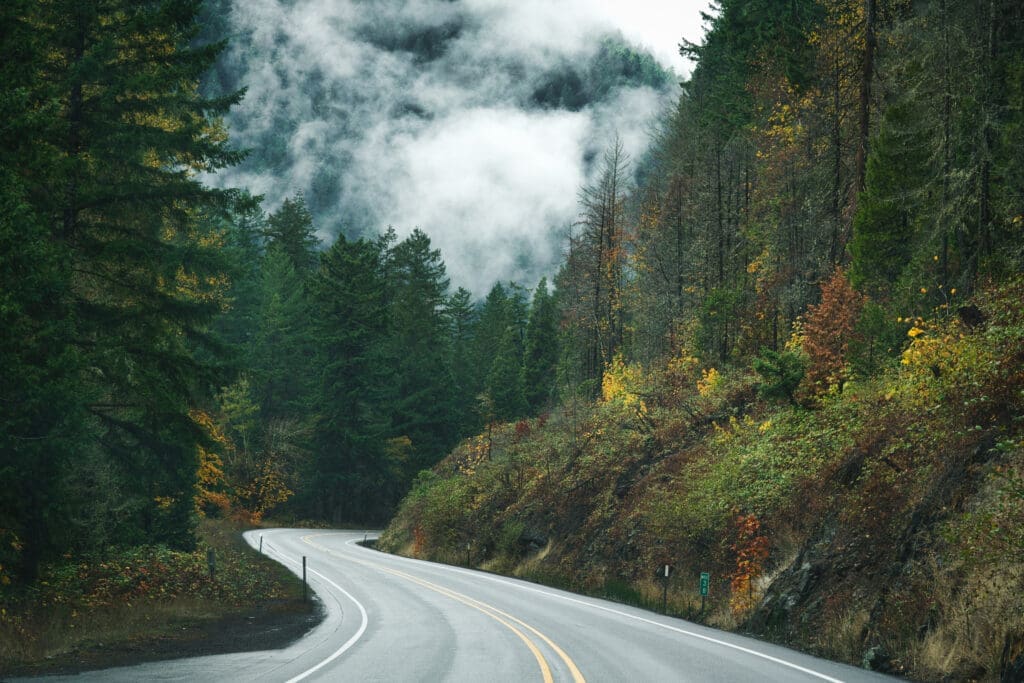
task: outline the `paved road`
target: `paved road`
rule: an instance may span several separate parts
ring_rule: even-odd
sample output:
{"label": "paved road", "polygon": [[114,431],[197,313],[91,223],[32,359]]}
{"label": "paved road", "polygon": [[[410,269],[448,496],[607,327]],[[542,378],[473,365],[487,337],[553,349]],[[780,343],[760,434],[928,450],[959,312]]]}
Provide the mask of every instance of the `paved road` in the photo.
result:
{"label": "paved road", "polygon": [[[133,681],[145,680],[278,681],[322,680],[365,681],[718,681],[732,683],[775,681],[878,681],[891,679],[782,648],[621,605],[484,573],[387,555],[358,545],[364,533],[281,529],[262,531],[264,552],[301,573],[301,556],[306,555],[309,581],[328,611],[324,622],[299,642],[284,650],[195,658],[75,675],[74,680]],[[260,531],[246,534],[249,544],[258,546]]]}

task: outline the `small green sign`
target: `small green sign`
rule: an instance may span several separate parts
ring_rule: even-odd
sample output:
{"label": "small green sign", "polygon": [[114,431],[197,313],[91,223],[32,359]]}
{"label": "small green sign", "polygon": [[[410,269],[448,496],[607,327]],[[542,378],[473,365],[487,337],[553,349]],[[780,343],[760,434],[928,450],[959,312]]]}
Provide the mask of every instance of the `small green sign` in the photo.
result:
{"label": "small green sign", "polygon": [[701,596],[707,596],[709,592],[710,577],[710,573],[706,572],[702,572],[700,575],[700,592]]}

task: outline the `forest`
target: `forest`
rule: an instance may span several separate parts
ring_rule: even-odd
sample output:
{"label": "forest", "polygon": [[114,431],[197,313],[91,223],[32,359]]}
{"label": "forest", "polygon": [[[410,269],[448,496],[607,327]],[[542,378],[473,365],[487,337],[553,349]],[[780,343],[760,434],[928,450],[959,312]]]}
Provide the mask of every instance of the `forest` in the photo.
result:
{"label": "forest", "polygon": [[[208,78],[227,44],[203,25],[202,1],[10,0],[0,7],[0,369],[0,581],[5,591],[31,587],[45,567],[152,546],[189,551],[201,517],[317,524],[389,524],[382,547],[424,557],[472,564],[642,603],[653,593],[652,568],[669,561],[684,574],[712,570],[716,583],[709,614],[700,613],[682,586],[672,589],[674,611],[721,627],[741,628],[839,659],[924,679],[997,677],[1024,654],[1019,617],[1024,591],[1024,277],[1024,6],[1014,0],[721,0],[707,16],[704,41],[679,47],[696,65],[645,154],[631,159],[618,139],[609,139],[590,182],[578,191],[579,220],[568,227],[558,272],[538,282],[498,282],[486,294],[453,287],[427,225],[402,236],[390,226],[320,244],[315,216],[300,190],[269,212],[250,190],[210,187],[203,175],[242,163],[223,118],[246,92],[210,86]],[[571,110],[624,79],[659,80],[649,59],[607,45],[590,73],[565,73],[535,92],[537,104]],[[971,581],[989,586],[982,596],[964,594]],[[430,58],[432,44],[408,47]]]}

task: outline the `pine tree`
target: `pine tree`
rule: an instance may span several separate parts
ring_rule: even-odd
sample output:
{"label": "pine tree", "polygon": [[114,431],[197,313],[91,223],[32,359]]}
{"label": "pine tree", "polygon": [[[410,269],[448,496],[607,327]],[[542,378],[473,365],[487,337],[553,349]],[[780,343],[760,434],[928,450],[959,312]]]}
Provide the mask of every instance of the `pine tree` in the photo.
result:
{"label": "pine tree", "polygon": [[475,377],[473,387],[474,396],[485,390],[487,375],[497,355],[501,339],[507,325],[507,316],[509,296],[504,285],[498,281],[492,287],[481,305],[472,345],[473,363],[475,370]]}
{"label": "pine tree", "polygon": [[296,272],[304,276],[312,271],[317,263],[317,249],[319,242],[316,236],[312,216],[306,205],[303,194],[299,192],[294,197],[286,199],[278,210],[269,216],[264,233],[264,237],[268,247],[276,247],[286,254]]}
{"label": "pine tree", "polygon": [[475,397],[479,393],[477,368],[473,354],[473,343],[477,328],[477,311],[472,302],[472,294],[461,286],[449,299],[446,308],[446,317],[449,325],[450,345],[450,362],[453,384],[453,412],[457,425],[457,433],[460,438],[472,435],[482,427],[475,413]]}
{"label": "pine tree", "polygon": [[432,248],[428,235],[417,229],[393,248],[385,262],[388,287],[391,331],[388,351],[393,372],[394,409],[392,426],[394,435],[407,437],[412,441],[413,459],[408,465],[410,478],[418,470],[433,465],[454,443],[456,421],[451,409],[452,383],[447,325],[444,315],[449,281],[439,251]]}
{"label": "pine tree", "polygon": [[387,411],[381,386],[386,378],[380,353],[387,331],[387,313],[383,300],[384,287],[378,245],[363,241],[349,242],[341,235],[324,256],[311,284],[312,307],[315,311],[315,341],[320,379],[317,391],[314,464],[309,485],[317,517],[335,522],[381,518],[395,501],[388,498],[385,492],[394,487],[385,454],[385,442],[388,429]]}
{"label": "pine tree", "polygon": [[0,364],[3,379],[0,390],[0,479],[5,483],[0,493],[0,583],[12,580],[33,581],[39,561],[68,545],[69,507],[54,504],[61,498],[61,475],[75,456],[77,444],[89,443],[78,376],[83,366],[80,354],[73,344],[76,325],[68,291],[70,278],[66,248],[51,240],[46,212],[32,200],[32,179],[50,171],[56,161],[52,149],[38,145],[40,130],[51,124],[57,102],[33,92],[34,74],[42,58],[39,37],[27,18],[32,2],[17,0],[0,6],[0,118],[4,130],[0,138],[0,330]]}
{"label": "pine tree", "polygon": [[559,354],[557,313],[553,299],[548,292],[546,278],[542,278],[534,292],[526,332],[523,365],[523,384],[530,413],[537,414],[550,404],[554,396],[556,370]]}
{"label": "pine tree", "polygon": [[311,384],[312,356],[310,333],[311,314],[306,289],[306,281],[294,268],[292,259],[282,247],[274,245],[268,249],[261,268],[260,305],[257,316],[251,362],[262,419],[266,423],[275,419],[305,416],[311,406]]}
{"label": "pine tree", "polygon": [[[195,176],[238,161],[215,121],[241,94],[214,101],[199,96],[196,83],[223,45],[192,46],[199,2],[58,1],[12,5],[17,16],[11,26],[32,26],[32,44],[46,47],[20,54],[33,74],[23,91],[40,117],[25,133],[25,161],[53,156],[40,167],[19,163],[24,200],[43,221],[59,270],[58,316],[74,322],[66,329],[77,364],[88,372],[66,374],[60,382],[75,386],[77,406],[67,408],[71,417],[83,410],[89,417],[91,437],[71,448],[104,459],[116,482],[97,493],[124,512],[121,543],[142,539],[190,547],[198,444],[206,437],[189,416],[190,408],[214,379],[210,368],[198,357],[216,355],[216,345],[207,332],[210,321],[223,307],[224,282],[217,227],[208,219],[231,204],[233,193],[204,187]],[[25,553],[26,571],[55,546],[36,547],[61,536],[59,507],[52,492],[37,502],[46,532],[34,534]],[[66,348],[58,343],[46,361],[51,368]],[[75,540],[79,549],[90,547],[88,532]],[[70,501],[63,507],[70,508],[95,501]]]}
{"label": "pine tree", "polygon": [[487,394],[490,398],[493,406],[494,419],[509,422],[525,416],[528,411],[523,379],[523,355],[519,329],[514,325],[507,325],[501,337],[496,354],[487,377]]}
{"label": "pine tree", "polygon": [[223,251],[228,261],[230,284],[228,295],[229,309],[215,320],[214,330],[220,339],[237,354],[236,364],[244,368],[252,354],[260,304],[261,288],[261,267],[263,252],[261,237],[266,225],[266,218],[259,203],[259,198],[244,197],[223,225],[224,235]]}
{"label": "pine tree", "polygon": [[922,172],[928,162],[922,143],[912,120],[912,110],[905,106],[893,106],[885,114],[880,132],[872,147],[873,152],[867,162],[866,189],[859,199],[850,251],[852,256],[851,279],[855,286],[876,297],[889,297],[909,261],[917,239],[918,191],[923,182]]}

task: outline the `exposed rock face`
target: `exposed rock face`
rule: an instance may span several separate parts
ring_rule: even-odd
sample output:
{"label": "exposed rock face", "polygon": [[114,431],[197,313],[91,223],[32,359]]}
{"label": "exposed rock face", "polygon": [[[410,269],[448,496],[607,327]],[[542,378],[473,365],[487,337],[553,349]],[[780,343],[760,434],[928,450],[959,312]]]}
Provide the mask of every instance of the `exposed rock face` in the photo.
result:
{"label": "exposed rock face", "polygon": [[1002,670],[1002,675],[999,683],[1024,683],[1024,630],[1006,637],[1001,658]]}
{"label": "exposed rock face", "polygon": [[878,645],[870,648],[865,652],[862,661],[862,667],[874,671],[885,673],[892,671],[891,661],[891,657],[883,646]]}
{"label": "exposed rock face", "polygon": [[749,622],[749,626],[756,632],[775,632],[789,622],[797,605],[803,603],[811,590],[816,586],[823,567],[808,560],[801,561],[802,555],[782,576],[774,582],[766,594],[761,605]]}
{"label": "exposed rock face", "polygon": [[[843,657],[858,658],[863,667],[888,674],[906,674],[908,663],[890,649],[894,639],[923,639],[939,625],[933,594],[935,572],[941,572],[944,524],[952,512],[962,506],[980,487],[984,463],[991,457],[993,443],[988,436],[969,449],[951,455],[929,483],[898,512],[850,517],[849,508],[835,503],[805,540],[795,560],[778,574],[745,626],[749,632],[837,657],[836,647],[844,648]],[[1024,681],[1024,638],[1019,645],[1007,643],[1000,667],[1004,681]],[[964,661],[948,672],[951,681],[978,680],[998,674],[976,661]],[[853,489],[855,485],[845,466],[838,466],[836,473],[837,490]]]}
{"label": "exposed rock face", "polygon": [[528,528],[523,531],[518,540],[519,544],[525,549],[530,552],[535,552],[543,548],[548,542],[548,537],[536,529]]}
{"label": "exposed rock face", "polygon": [[1024,683],[1024,654],[1022,654],[1005,670],[1000,680],[1003,683]]}

